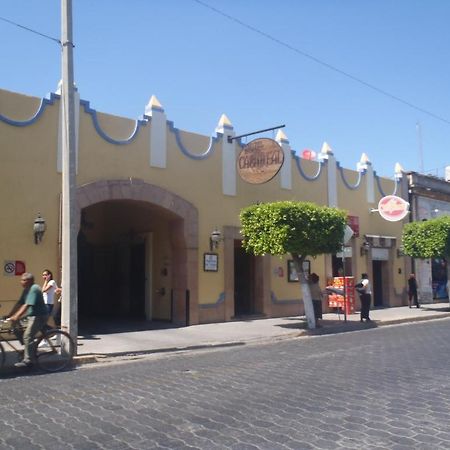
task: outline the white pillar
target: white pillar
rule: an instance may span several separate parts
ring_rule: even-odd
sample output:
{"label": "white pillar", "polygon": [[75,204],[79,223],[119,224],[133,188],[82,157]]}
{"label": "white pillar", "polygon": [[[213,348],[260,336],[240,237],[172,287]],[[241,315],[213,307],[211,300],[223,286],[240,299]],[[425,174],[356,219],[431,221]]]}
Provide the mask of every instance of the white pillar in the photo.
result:
{"label": "white pillar", "polygon": [[150,147],[149,151],[150,167],[166,168],[167,162],[167,119],[163,108],[156,96],[152,96],[145,109],[145,115],[150,116],[151,118],[151,127],[149,127],[150,137]]}
{"label": "white pillar", "polygon": [[290,144],[288,139],[282,130],[278,130],[277,134],[275,139],[281,147],[283,151],[284,155],[284,161],[283,165],[280,170],[280,184],[282,189],[292,190],[292,156]]}
{"label": "white pillar", "polygon": [[235,139],[229,142],[228,138],[236,136],[235,135],[234,129],[230,121],[224,113],[223,113],[215,130],[218,133],[223,134],[222,143],[222,186],[224,195],[235,196],[237,192],[236,181],[236,148]]}
{"label": "white pillar", "polygon": [[367,155],[363,153],[359,162],[357,166],[358,171],[366,171],[366,199],[368,203],[375,203],[375,188],[374,183],[375,183],[373,167]]}
{"label": "white pillar", "polygon": [[319,160],[323,161],[327,159],[327,183],[328,205],[330,207],[338,207],[337,184],[337,164],[336,159],[330,146],[324,141],[321,151],[319,155]]}

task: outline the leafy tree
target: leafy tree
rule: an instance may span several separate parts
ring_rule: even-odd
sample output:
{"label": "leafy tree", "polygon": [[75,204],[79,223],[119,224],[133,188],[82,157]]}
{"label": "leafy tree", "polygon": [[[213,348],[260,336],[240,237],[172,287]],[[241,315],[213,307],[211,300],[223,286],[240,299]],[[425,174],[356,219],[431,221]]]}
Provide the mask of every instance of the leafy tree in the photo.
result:
{"label": "leafy tree", "polygon": [[283,255],[290,253],[294,262],[299,278],[306,316],[309,328],[316,328],[310,289],[303,270],[303,261],[308,257],[314,257],[320,254],[335,253],[342,248],[343,239],[347,216],[345,211],[334,208],[320,206],[307,202],[280,201],[280,202],[256,204],[245,208],[241,210],[240,217],[242,227],[243,245],[247,252],[259,255],[269,254],[274,255]]}
{"label": "leafy tree", "polygon": [[420,222],[412,222],[403,226],[402,243],[404,253],[409,256],[422,259],[439,257],[447,259],[447,279],[450,279],[450,216],[444,216]]}

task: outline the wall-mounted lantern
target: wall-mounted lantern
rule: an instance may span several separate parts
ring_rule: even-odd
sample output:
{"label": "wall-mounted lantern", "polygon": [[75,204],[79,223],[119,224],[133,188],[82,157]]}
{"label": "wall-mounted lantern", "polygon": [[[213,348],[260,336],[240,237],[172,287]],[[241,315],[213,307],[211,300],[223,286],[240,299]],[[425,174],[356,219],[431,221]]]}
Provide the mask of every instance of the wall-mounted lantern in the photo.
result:
{"label": "wall-mounted lantern", "polygon": [[371,246],[369,242],[365,240],[362,244],[360,248],[360,256],[363,256],[368,254]]}
{"label": "wall-mounted lantern", "polygon": [[40,213],[38,213],[38,215],[34,221],[33,228],[34,236],[34,240],[35,244],[39,244],[41,242],[46,229],[46,224],[45,219],[41,217]]}
{"label": "wall-mounted lantern", "polygon": [[216,228],[211,234],[210,237],[210,250],[211,252],[217,250],[219,244],[221,240],[223,240],[221,232]]}

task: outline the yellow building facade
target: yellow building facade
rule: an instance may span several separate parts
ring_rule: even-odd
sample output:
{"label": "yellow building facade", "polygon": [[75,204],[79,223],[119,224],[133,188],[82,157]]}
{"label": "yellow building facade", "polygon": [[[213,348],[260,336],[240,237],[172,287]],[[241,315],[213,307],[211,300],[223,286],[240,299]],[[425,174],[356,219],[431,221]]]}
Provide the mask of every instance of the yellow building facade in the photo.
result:
{"label": "yellow building facade", "polygon": [[[179,325],[228,321],[240,317],[271,317],[297,315],[303,312],[300,289],[287,268],[289,257],[257,257],[244,253],[241,244],[239,213],[242,208],[254,203],[283,200],[306,201],[342,208],[348,212],[350,225],[355,232],[345,251],[345,274],[357,277],[366,271],[372,280],[375,306],[396,306],[404,303],[405,261],[398,254],[403,222],[387,222],[373,211],[382,197],[397,192],[398,181],[378,177],[367,157],[363,156],[356,171],[342,168],[330,148],[325,143],[316,162],[299,158],[292,150],[285,133],[279,129],[275,139],[284,152],[284,164],[273,179],[263,184],[249,184],[240,178],[235,161],[243,146],[228,118],[222,115],[212,138],[178,129],[167,117],[163,107],[154,96],[150,99],[142,119],[133,120],[95,111],[77,95],[76,124],[77,171],[78,287],[78,314],[81,325],[84,318],[113,317],[168,321]],[[2,215],[0,223],[2,274],[0,278],[0,314],[6,314],[20,294],[19,275],[23,269],[39,277],[43,269],[51,269],[59,283],[61,270],[61,104],[58,92],[42,99],[0,90],[0,172]],[[323,255],[309,261],[310,270],[320,276],[322,286],[342,270],[342,255]],[[35,243],[32,225],[39,214],[45,221],[46,229],[41,242]],[[211,233],[219,232],[217,243],[211,242]]]}

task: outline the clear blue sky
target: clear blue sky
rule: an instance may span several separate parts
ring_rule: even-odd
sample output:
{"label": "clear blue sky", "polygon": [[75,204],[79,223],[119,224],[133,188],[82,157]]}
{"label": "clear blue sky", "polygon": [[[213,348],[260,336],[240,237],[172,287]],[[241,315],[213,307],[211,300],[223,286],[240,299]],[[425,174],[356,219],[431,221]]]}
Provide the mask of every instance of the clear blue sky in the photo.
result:
{"label": "clear blue sky", "polygon": [[[228,116],[238,134],[283,124],[292,148],[300,153],[305,149],[319,151],[324,141],[328,142],[342,166],[354,169],[363,151],[367,154],[378,174],[393,177],[395,163],[399,162],[405,170],[422,171],[443,177],[445,166],[450,164],[450,0],[200,0],[223,13],[218,13],[194,0],[74,0],[75,79],[81,96],[95,109],[130,118],[140,118],[152,93],[157,96],[175,127],[211,136],[222,113]],[[0,21],[0,88],[40,97],[55,90],[61,76],[59,44]],[[53,37],[60,38],[60,0],[2,0],[0,16]],[[445,120],[440,120],[359,83],[340,72],[346,73]],[[307,57],[303,52],[340,71],[336,71]]]}

